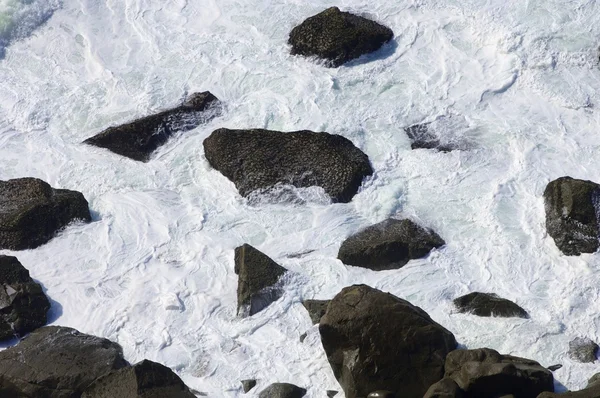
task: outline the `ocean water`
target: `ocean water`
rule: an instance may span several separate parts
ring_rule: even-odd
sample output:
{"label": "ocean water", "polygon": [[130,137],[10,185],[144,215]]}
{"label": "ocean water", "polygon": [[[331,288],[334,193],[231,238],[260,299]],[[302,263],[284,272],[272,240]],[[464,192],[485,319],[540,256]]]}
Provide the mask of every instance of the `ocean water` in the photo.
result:
{"label": "ocean water", "polygon": [[[339,390],[320,343],[318,331],[301,305],[301,299],[329,299],[345,286],[362,282],[409,300],[454,333],[459,343],[469,348],[490,347],[504,353],[535,359],[545,366],[562,363],[554,378],[568,389],[583,388],[598,365],[573,363],[566,355],[569,340],[582,335],[600,342],[600,259],[596,253],[572,257],[562,255],[546,232],[542,194],[547,182],[564,175],[600,182],[600,72],[598,61],[600,3],[589,0],[560,1],[472,0],[462,1],[326,0],[64,0],[0,1],[0,50],[7,48],[0,62],[0,179],[30,176],[42,178],[55,187],[79,190],[88,198],[95,222],[73,226],[39,249],[2,254],[15,254],[53,299],[52,322],[108,338],[121,344],[130,363],[146,358],[171,366],[190,387],[214,397],[240,397],[242,379],[259,378],[254,395],[272,382],[290,382],[308,388],[307,397],[324,397],[327,389]],[[298,190],[282,187],[268,196],[240,197],[233,184],[207,164],[201,142],[218,127],[324,131],[344,135],[369,156],[375,170],[350,204],[331,204],[320,188]],[[190,92],[209,90],[226,104],[223,116],[172,139],[146,164],[80,143],[105,128],[179,103]],[[288,32],[302,20],[332,5],[379,21],[394,30],[395,39],[379,51],[334,70],[312,60],[289,55]],[[409,217],[435,230],[448,245],[398,270],[377,272],[343,265],[336,257],[341,242],[350,234],[389,217]],[[237,278],[233,270],[233,248],[249,242],[289,270],[284,297],[257,315],[242,320],[236,316]],[[518,303],[530,313],[532,319],[479,318],[454,312],[451,299],[473,291],[493,292]],[[448,153],[412,149],[403,127],[433,120],[444,142],[454,143],[462,149]]]}

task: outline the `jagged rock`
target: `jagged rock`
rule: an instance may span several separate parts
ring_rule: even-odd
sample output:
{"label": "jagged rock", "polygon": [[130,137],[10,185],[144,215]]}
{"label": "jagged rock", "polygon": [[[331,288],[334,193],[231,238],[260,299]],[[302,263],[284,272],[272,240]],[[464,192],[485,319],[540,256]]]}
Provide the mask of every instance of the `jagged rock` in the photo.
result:
{"label": "jagged rock", "polygon": [[318,324],[321,318],[325,313],[330,300],[304,300],[302,303],[308,312],[313,323],[314,324]]}
{"label": "jagged rock", "polygon": [[250,390],[256,386],[257,382],[255,379],[246,379],[248,380],[243,380],[241,381],[244,393],[248,393]]}
{"label": "jagged rock", "polygon": [[592,253],[597,251],[599,243],[597,206],[600,196],[599,185],[590,181],[574,179],[570,177],[561,177],[549,183],[544,192],[546,219],[546,229],[548,233],[554,240],[558,248],[566,255],[579,255],[583,253]]}
{"label": "jagged rock", "polygon": [[0,340],[4,340],[22,336],[46,324],[47,320],[47,313],[50,308],[50,303],[39,284],[33,281],[28,272],[15,257],[0,255]]}
{"label": "jagged rock", "polygon": [[292,384],[286,383],[273,383],[259,394],[259,398],[302,398],[306,393],[306,389],[298,387]]}
{"label": "jagged rock", "polygon": [[417,124],[404,129],[411,141],[411,149],[435,149],[441,152],[449,152],[456,148],[451,146],[442,144],[439,138],[429,130],[429,123],[424,124]]}
{"label": "jagged rock", "polygon": [[262,310],[281,297],[282,293],[281,289],[277,285],[279,280],[287,270],[276,263],[264,254],[248,244],[245,244],[235,249],[235,272],[238,276],[238,287],[237,291],[238,299],[238,314],[245,316],[251,316]]}
{"label": "jagged rock", "polygon": [[600,398],[600,373],[593,375],[589,380],[586,388],[578,391],[562,393],[557,393],[545,392],[540,394],[537,398]]}
{"label": "jagged rock", "polygon": [[219,101],[211,92],[193,93],[182,105],[156,114],[144,117],[123,125],[111,127],[83,142],[87,144],[108,149],[113,152],[130,158],[134,160],[146,162],[150,160],[150,155],[159,147],[165,143],[173,134],[190,130],[202,124],[219,115],[220,111]]}
{"label": "jagged rock", "polygon": [[433,384],[427,391],[423,398],[463,398],[465,397],[464,393],[452,378],[444,378],[438,382]]}
{"label": "jagged rock", "polygon": [[410,260],[424,257],[433,249],[443,246],[445,242],[433,231],[426,229],[407,219],[400,220],[394,219],[387,220],[371,226],[346,239],[342,244],[338,253],[338,257],[344,264],[368,268],[374,270],[385,270],[401,268]]}
{"label": "jagged rock", "polygon": [[286,133],[259,129],[249,130],[217,129],[204,142],[205,155],[210,165],[220,172],[234,183],[242,196],[248,196],[251,192],[271,189],[277,184],[286,184],[301,187],[320,186],[336,202],[349,202],[359,189],[364,178],[373,173],[368,157],[344,137],[321,132],[299,131]]}
{"label": "jagged rock", "polygon": [[327,390],[327,394],[328,398],[332,398],[338,394],[338,391],[332,390]]}
{"label": "jagged rock", "polygon": [[0,352],[0,397],[19,397],[69,398],[80,396],[87,387],[98,378],[127,366],[121,347],[117,344],[105,339],[81,333],[72,328],[53,326],[47,326],[35,330],[15,346]]}
{"label": "jagged rock", "polygon": [[377,391],[372,392],[366,397],[369,398],[396,398],[396,396],[393,392],[389,391],[385,391],[379,390]]}
{"label": "jagged rock", "polygon": [[447,354],[457,346],[453,334],[432,320],[426,312],[404,300],[365,285],[355,285],[345,288],[331,300],[326,313],[321,319],[319,327],[322,343],[334,374],[348,398],[364,397],[374,391],[384,389],[393,392],[402,398],[422,397],[430,385],[440,380],[444,373],[444,362]]}
{"label": "jagged rock", "polygon": [[305,333],[301,334],[299,339],[302,344],[305,340],[307,336],[307,335],[306,331]]}
{"label": "jagged rock", "polygon": [[144,360],[132,366],[120,369],[98,379],[86,389],[81,398],[191,398],[195,398],[188,388],[178,376],[169,368],[161,364],[147,360]]}
{"label": "jagged rock", "polygon": [[502,355],[493,349],[483,348],[472,350],[456,350],[448,354],[445,365],[445,377],[452,378],[463,391],[468,398],[495,398],[504,395],[512,394],[517,398],[526,398],[535,397],[543,391],[554,391],[553,376],[551,372],[536,362],[531,360],[507,355]]}
{"label": "jagged rock", "polygon": [[88,203],[80,192],[61,189],[55,189],[42,180],[34,178],[21,178],[5,181],[0,181],[0,249],[21,250],[35,248],[49,241],[57,232],[68,224],[76,220],[91,221]]}
{"label": "jagged rock", "polygon": [[562,368],[563,365],[561,364],[556,364],[554,365],[548,366],[547,369],[551,371],[555,371],[561,368]]}
{"label": "jagged rock", "polygon": [[371,20],[342,11],[336,7],[331,7],[307,19],[291,31],[288,42],[292,47],[292,55],[316,56],[326,61],[326,66],[337,67],[350,60],[375,51],[393,38],[393,33],[390,29]]}
{"label": "jagged rock", "polygon": [[489,317],[493,316],[498,317],[513,317],[528,318],[528,313],[522,308],[516,304],[506,299],[501,298],[495,294],[474,292],[455,299],[454,304],[460,313],[471,313],[478,316],[485,317]]}
{"label": "jagged rock", "polygon": [[590,363],[595,361],[599,347],[595,342],[588,338],[583,338],[579,337],[572,340],[569,344],[569,357],[573,360],[584,363]]}

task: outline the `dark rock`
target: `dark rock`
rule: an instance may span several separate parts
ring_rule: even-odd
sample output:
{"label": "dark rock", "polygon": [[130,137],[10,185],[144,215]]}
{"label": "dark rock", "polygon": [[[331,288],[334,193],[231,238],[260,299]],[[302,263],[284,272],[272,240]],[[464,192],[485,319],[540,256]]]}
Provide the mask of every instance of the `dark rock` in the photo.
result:
{"label": "dark rock", "polygon": [[600,398],[600,372],[591,377],[586,388],[578,391],[562,393],[557,393],[545,392],[540,394],[537,398]]}
{"label": "dark rock", "polygon": [[531,360],[507,355],[502,355],[493,349],[484,348],[472,350],[456,350],[447,355],[445,366],[445,377],[451,377],[465,393],[467,397],[488,398],[494,398],[504,395],[512,394],[517,398],[526,398],[535,397],[543,391],[554,391],[553,376],[551,372],[536,362]]}
{"label": "dark rock", "polygon": [[292,384],[286,383],[273,383],[259,394],[259,398],[302,398],[306,393],[306,389],[298,387]]}
{"label": "dark rock", "polygon": [[331,7],[307,19],[291,31],[288,42],[292,47],[292,55],[316,56],[326,61],[327,66],[336,67],[350,60],[375,51],[393,38],[393,32],[388,28],[368,19],[345,12],[340,11],[338,7]]}
{"label": "dark rock", "polygon": [[15,257],[0,255],[0,340],[4,340],[22,336],[46,324],[47,320],[47,313],[50,308],[50,303],[39,284],[33,281],[28,272]]}
{"label": "dark rock", "polygon": [[335,376],[345,392],[347,398],[364,397],[373,391],[384,389],[393,392],[402,398],[422,397],[430,385],[440,380],[443,376],[445,355],[456,347],[456,341],[453,334],[432,320],[426,312],[404,300],[365,285],[356,285],[345,288],[331,300],[326,313],[321,319],[319,329],[323,346]]}
{"label": "dark rock", "polygon": [[113,152],[130,158],[134,160],[146,162],[150,160],[150,155],[160,146],[164,144],[173,134],[190,130],[202,124],[219,115],[219,100],[209,92],[194,93],[180,106],[118,126],[110,127],[97,135],[84,141],[84,143],[108,149]]}
{"label": "dark rock", "polygon": [[498,317],[513,317],[528,318],[528,313],[522,308],[516,304],[506,299],[500,298],[495,294],[474,292],[455,299],[454,304],[460,313],[471,313],[478,316],[485,317],[489,317],[493,316]]}
{"label": "dark rock", "polygon": [[303,343],[307,336],[307,335],[306,331],[305,333],[301,334],[299,339],[301,343]]}
{"label": "dark rock", "polygon": [[600,192],[599,185],[590,181],[579,180],[568,177],[562,177],[549,183],[544,192],[546,219],[546,228],[548,233],[554,240],[558,248],[566,255],[577,255],[596,252],[598,248],[598,217],[597,210]]}
{"label": "dark rock", "polygon": [[595,361],[599,347],[597,344],[588,338],[582,338],[580,337],[573,340],[569,343],[569,357],[573,360],[584,363],[590,363]]}
{"label": "dark rock", "polygon": [[454,148],[450,145],[444,145],[437,136],[430,131],[428,122],[424,124],[417,124],[404,129],[411,141],[411,149],[435,149],[441,152],[451,152]]}
{"label": "dark rock", "polygon": [[234,183],[242,196],[246,196],[255,191],[271,189],[277,184],[288,184],[299,188],[303,187],[320,186],[335,202],[349,202],[361,186],[363,179],[373,173],[368,157],[344,137],[321,132],[300,131],[287,133],[258,129],[248,130],[217,129],[204,142],[205,155],[210,165],[220,172]]}
{"label": "dark rock", "polygon": [[6,181],[0,181],[0,249],[21,250],[35,248],[47,242],[61,229],[75,220],[91,221],[88,203],[81,193],[74,191],[53,188],[44,181],[34,178],[20,178]]}
{"label": "dark rock", "polygon": [[329,304],[330,300],[304,300],[302,303],[308,312],[313,323],[314,324],[318,324],[321,318],[325,313],[327,309],[327,305]]}
{"label": "dark rock", "polygon": [[244,393],[248,393],[250,390],[256,386],[257,382],[255,379],[246,379],[248,380],[243,380],[241,381]]}
{"label": "dark rock", "polygon": [[378,391],[371,392],[367,397],[368,398],[396,398],[396,396],[393,392],[389,391],[378,390]]}
{"label": "dark rock", "polygon": [[188,388],[178,376],[170,369],[161,364],[147,360],[144,360],[132,366],[120,369],[98,379],[86,389],[81,398],[195,398]]}
{"label": "dark rock", "polygon": [[401,268],[410,260],[424,257],[433,249],[443,246],[445,242],[433,231],[426,229],[407,219],[400,220],[394,219],[387,220],[371,226],[346,239],[342,244],[338,253],[338,257],[344,264],[368,268],[374,270],[385,270]]}
{"label": "dark rock", "polygon": [[245,244],[235,249],[235,273],[239,276],[237,293],[238,297],[238,314],[244,316],[256,314],[281,297],[282,293],[281,289],[276,285],[279,280],[286,270],[264,254],[248,244]]}
{"label": "dark rock", "polygon": [[465,397],[464,393],[452,378],[444,378],[431,386],[427,391],[423,398],[463,398]]}
{"label": "dark rock", "polygon": [[338,394],[338,391],[332,390],[327,390],[327,394],[328,398],[332,398]]}
{"label": "dark rock", "polygon": [[120,346],[106,339],[84,334],[72,328],[52,326],[47,326],[35,330],[15,346],[0,352],[0,397],[26,397],[65,398],[78,397],[95,380],[113,371],[127,366]]}
{"label": "dark rock", "polygon": [[562,368],[563,365],[561,364],[556,364],[554,365],[548,366],[547,369],[551,371],[555,371],[561,368]]}

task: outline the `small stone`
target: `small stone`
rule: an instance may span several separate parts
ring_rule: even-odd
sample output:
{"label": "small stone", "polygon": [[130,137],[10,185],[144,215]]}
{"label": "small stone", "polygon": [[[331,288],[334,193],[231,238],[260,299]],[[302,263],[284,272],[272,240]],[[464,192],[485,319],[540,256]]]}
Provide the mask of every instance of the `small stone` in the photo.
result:
{"label": "small stone", "polygon": [[595,361],[596,359],[599,346],[589,338],[578,337],[569,343],[569,356],[572,360],[577,361],[583,363],[590,363]]}
{"label": "small stone", "polygon": [[250,390],[256,386],[257,382],[255,379],[245,379],[247,380],[242,380],[241,382],[243,389],[244,393],[248,393]]}

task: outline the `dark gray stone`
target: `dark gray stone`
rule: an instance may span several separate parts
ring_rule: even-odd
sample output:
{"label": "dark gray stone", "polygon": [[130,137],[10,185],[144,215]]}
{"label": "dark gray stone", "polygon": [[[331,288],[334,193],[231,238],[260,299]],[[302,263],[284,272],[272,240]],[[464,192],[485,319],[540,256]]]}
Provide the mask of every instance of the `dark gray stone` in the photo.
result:
{"label": "dark gray stone", "polygon": [[551,371],[555,371],[561,368],[562,368],[563,365],[561,364],[556,364],[554,365],[548,366],[547,369]]}
{"label": "dark gray stone", "polygon": [[305,340],[307,336],[307,335],[306,331],[305,333],[301,334],[299,339],[302,344]]}
{"label": "dark gray stone", "polygon": [[153,115],[147,116],[126,124],[109,128],[95,136],[83,141],[87,144],[108,149],[113,152],[130,158],[134,160],[146,162],[150,160],[150,156],[157,148],[165,143],[173,134],[190,130],[202,124],[219,115],[220,111],[219,100],[209,92],[194,93],[180,106]]}
{"label": "dark gray stone", "polygon": [[537,398],[600,398],[600,372],[591,377],[586,388],[578,391],[562,393],[557,393],[545,392],[537,396]]}
{"label": "dark gray stone", "polygon": [[121,347],[117,344],[105,339],[81,333],[72,328],[53,326],[47,326],[35,330],[15,346],[0,352],[0,396],[5,397],[50,398],[78,398],[88,386],[98,378],[128,365],[124,359]]}
{"label": "dark gray stone", "polygon": [[161,364],[147,360],[144,360],[132,366],[120,369],[98,379],[86,389],[81,398],[195,398],[188,388],[178,376],[170,369]]}
{"label": "dark gray stone", "polygon": [[577,361],[583,363],[590,363],[595,361],[596,359],[599,346],[589,338],[578,337],[573,340],[569,343],[569,356],[572,360]]}
{"label": "dark gray stone", "polygon": [[444,378],[431,386],[427,391],[423,398],[465,398],[464,392],[453,379],[449,378]]}
{"label": "dark gray stone", "polygon": [[345,12],[340,11],[338,7],[331,7],[314,16],[310,17],[291,31],[288,42],[292,47],[292,55],[316,56],[326,61],[326,66],[337,67],[350,60],[375,51],[393,38],[393,32],[388,28],[368,19]]}
{"label": "dark gray stone", "polygon": [[50,308],[50,303],[39,284],[33,281],[28,272],[15,257],[0,255],[0,340],[5,340],[20,337],[46,324],[47,320],[47,313]]}
{"label": "dark gray stone", "polygon": [[277,184],[288,184],[300,188],[304,187],[319,186],[336,202],[349,202],[361,186],[363,179],[373,173],[368,157],[347,139],[341,136],[322,132],[300,131],[286,133],[259,129],[248,130],[217,129],[204,142],[205,155],[210,165],[220,172],[234,183],[242,196],[246,196],[255,191],[264,191],[272,188]]}
{"label": "dark gray stone", "polygon": [[596,252],[598,248],[598,217],[597,210],[600,192],[598,184],[590,181],[574,179],[570,177],[561,177],[549,183],[544,192],[546,219],[546,229],[548,233],[554,240],[558,248],[565,254],[570,256]]}
{"label": "dark gray stone", "polygon": [[238,314],[244,316],[251,316],[259,312],[281,297],[282,293],[281,289],[277,284],[279,280],[287,270],[276,263],[264,254],[248,244],[245,244],[235,249],[235,272],[238,276],[238,287],[237,291],[238,299]]}
{"label": "dark gray stone", "polygon": [[306,389],[298,387],[292,384],[286,383],[273,383],[259,394],[259,398],[302,398],[306,393]]}
{"label": "dark gray stone", "polygon": [[241,381],[244,393],[248,393],[250,390],[256,386],[257,382],[255,379],[246,379],[248,380],[243,380]]}
{"label": "dark gray stone", "polygon": [[411,149],[435,149],[441,152],[451,152],[454,148],[450,145],[446,145],[442,144],[438,136],[429,130],[429,122],[424,124],[417,124],[404,129],[411,141]]}
{"label": "dark gray stone", "polygon": [[347,238],[342,244],[338,253],[338,257],[344,264],[368,268],[374,270],[385,270],[401,268],[410,260],[424,257],[429,254],[432,249],[442,247],[445,243],[434,231],[422,227],[410,220],[387,219],[387,220],[371,226]]}
{"label": "dark gray stone", "polygon": [[321,318],[325,313],[330,300],[304,300],[302,303],[308,312],[313,324],[318,324]]}
{"label": "dark gray stone", "polygon": [[478,316],[485,317],[510,317],[529,318],[528,313],[522,308],[516,304],[506,299],[501,298],[495,294],[491,293],[486,293],[474,292],[455,299],[454,304],[460,313],[471,313]]}
{"label": "dark gray stone", "polygon": [[333,390],[327,390],[327,394],[328,398],[332,398],[338,394],[340,392]]}
{"label": "dark gray stone", "polygon": [[326,313],[321,319],[319,329],[323,346],[335,376],[345,392],[347,398],[365,397],[373,391],[382,390],[390,391],[401,397],[422,397],[430,385],[440,380],[444,373],[444,362],[447,354],[457,346],[453,334],[432,320],[424,311],[404,300],[365,285],[355,285],[345,288],[331,300]]}
{"label": "dark gray stone", "polygon": [[21,178],[5,181],[0,181],[0,249],[16,250],[33,249],[49,241],[61,229],[76,220],[91,221],[91,217],[86,199],[80,192],[61,189],[55,189],[42,180],[34,178]]}

